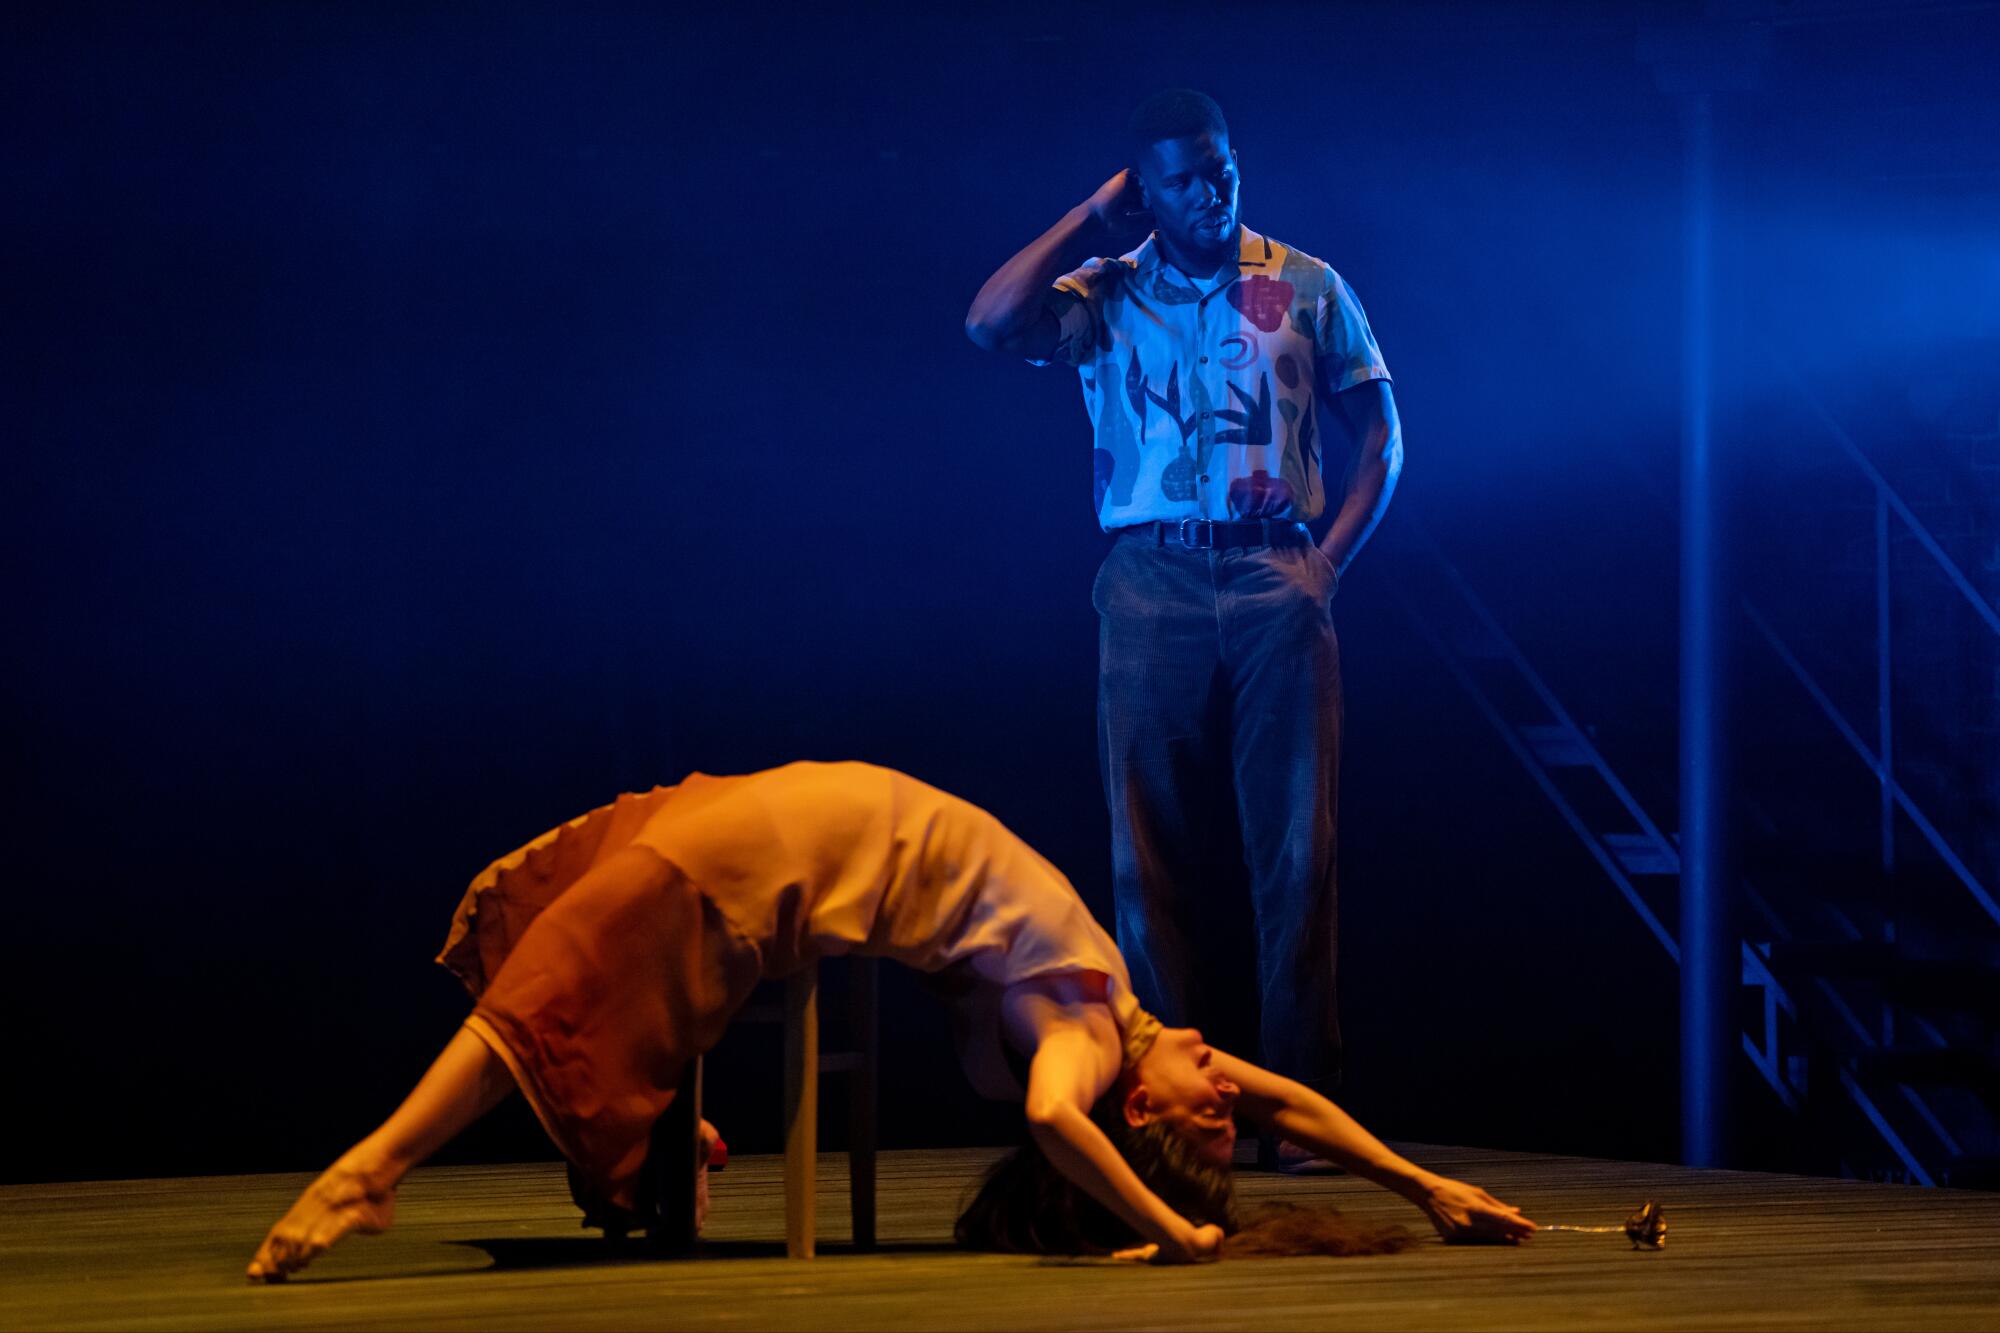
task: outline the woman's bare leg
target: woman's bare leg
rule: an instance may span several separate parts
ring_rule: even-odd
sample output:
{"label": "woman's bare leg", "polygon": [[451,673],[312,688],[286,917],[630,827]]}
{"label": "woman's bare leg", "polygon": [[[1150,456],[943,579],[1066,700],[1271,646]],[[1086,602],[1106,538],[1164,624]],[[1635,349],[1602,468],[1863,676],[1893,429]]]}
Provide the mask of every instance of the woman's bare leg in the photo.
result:
{"label": "woman's bare leg", "polygon": [[395,1189],[404,1175],[515,1090],[512,1076],[498,1056],[469,1029],[461,1028],[402,1104],[385,1123],[344,1154],[304,1192],[267,1236],[246,1270],[252,1280],[276,1281],[303,1267],[351,1231],[371,1235],[387,1229],[394,1219]]}

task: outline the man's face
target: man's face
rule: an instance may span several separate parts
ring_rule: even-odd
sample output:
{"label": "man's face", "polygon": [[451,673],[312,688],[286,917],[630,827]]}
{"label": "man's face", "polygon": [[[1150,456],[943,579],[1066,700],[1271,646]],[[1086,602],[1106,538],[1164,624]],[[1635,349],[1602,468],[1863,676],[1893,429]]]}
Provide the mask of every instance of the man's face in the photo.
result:
{"label": "man's face", "polygon": [[1143,152],[1138,166],[1145,197],[1161,233],[1184,248],[1203,253],[1222,250],[1234,244],[1237,232],[1238,182],[1235,153],[1224,134],[1205,132],[1194,137],[1158,141]]}

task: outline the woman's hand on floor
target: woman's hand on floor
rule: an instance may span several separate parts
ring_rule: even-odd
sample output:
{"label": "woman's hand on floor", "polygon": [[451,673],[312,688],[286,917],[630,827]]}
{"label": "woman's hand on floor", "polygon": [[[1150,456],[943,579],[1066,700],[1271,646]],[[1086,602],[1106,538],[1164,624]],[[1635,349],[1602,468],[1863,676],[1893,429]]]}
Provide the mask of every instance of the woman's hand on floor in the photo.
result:
{"label": "woman's hand on floor", "polygon": [[1537,1228],[1518,1208],[1503,1203],[1479,1187],[1444,1177],[1435,1177],[1424,1192],[1415,1201],[1446,1243],[1488,1243],[1515,1244],[1531,1236]]}
{"label": "woman's hand on floor", "polygon": [[1160,1264],[1173,1264],[1211,1261],[1219,1258],[1224,1237],[1222,1229],[1212,1224],[1189,1228],[1186,1234],[1170,1244],[1151,1243],[1114,1252],[1113,1259]]}

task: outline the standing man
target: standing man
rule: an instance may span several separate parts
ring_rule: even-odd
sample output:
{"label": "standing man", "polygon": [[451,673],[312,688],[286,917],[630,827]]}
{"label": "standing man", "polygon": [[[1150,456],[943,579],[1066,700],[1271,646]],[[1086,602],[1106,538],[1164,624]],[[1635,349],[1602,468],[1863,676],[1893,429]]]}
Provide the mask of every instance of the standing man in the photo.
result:
{"label": "standing man", "polygon": [[[1342,694],[1330,602],[1340,577],[1385,510],[1401,465],[1401,437],[1387,370],[1354,292],[1325,263],[1238,225],[1239,162],[1219,107],[1200,92],[1173,89],[1146,100],[1130,120],[1133,162],[993,274],[966,317],[967,334],[982,348],[1078,369],[1095,437],[1095,501],[1100,525],[1116,538],[1092,592],[1100,618],[1099,750],[1113,830],[1117,938],[1142,1003],[1172,1025],[1203,1018],[1223,1045],[1256,1031],[1265,1065],[1322,1093],[1334,1091],[1341,1067],[1336,995],[1336,804]],[[1340,508],[1316,545],[1305,524],[1323,514],[1322,443],[1330,426],[1352,459]],[[1245,906],[1254,928],[1258,1000],[1223,946],[1244,933]],[[1296,1165],[1298,1150],[1266,1142],[1266,1165]],[[1137,239],[1137,247],[1117,259],[1087,258]]]}

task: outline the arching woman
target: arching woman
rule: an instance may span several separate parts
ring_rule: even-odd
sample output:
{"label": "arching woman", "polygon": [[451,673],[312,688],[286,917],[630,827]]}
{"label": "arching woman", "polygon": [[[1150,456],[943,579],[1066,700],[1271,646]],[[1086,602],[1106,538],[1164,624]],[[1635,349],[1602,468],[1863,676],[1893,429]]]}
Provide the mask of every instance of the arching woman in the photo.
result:
{"label": "arching woman", "polygon": [[978,1089],[1023,1100],[1031,1149],[992,1178],[958,1226],[961,1242],[982,1247],[1077,1252],[1131,1248],[1164,1261],[1215,1257],[1229,1222],[1229,1169],[1238,1114],[1412,1199],[1447,1239],[1519,1240],[1534,1224],[1481,1190],[1425,1171],[1391,1152],[1325,1098],[1206,1045],[1194,1029],[1164,1029],[1135,1002],[1123,960],[1064,876],[985,811],[911,778],[866,764],[799,764],[737,777],[692,776],[675,786],[627,796],[558,827],[490,865],[467,890],[440,958],[477,997],[473,1013],[399,1108],[316,1179],[270,1231],[247,1268],[251,1279],[277,1280],[305,1266],[348,1233],[385,1230],[402,1176],[518,1087],[595,1198],[612,1209],[632,1207],[653,1124],[670,1103],[688,1062],[713,1046],[757,982],[842,952],[885,956],[938,977],[957,1010],[961,1059]]}

